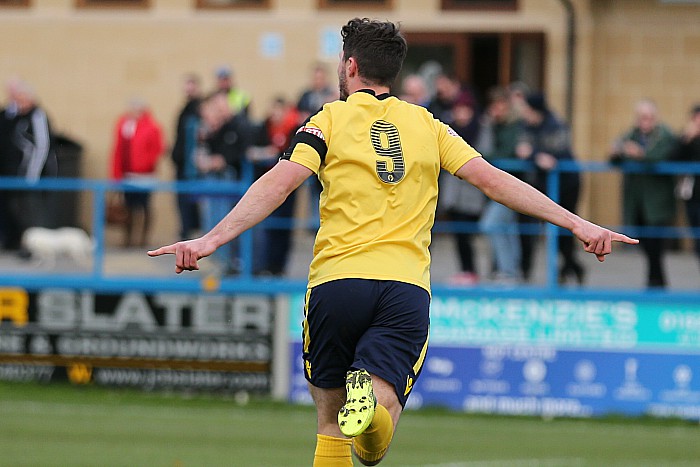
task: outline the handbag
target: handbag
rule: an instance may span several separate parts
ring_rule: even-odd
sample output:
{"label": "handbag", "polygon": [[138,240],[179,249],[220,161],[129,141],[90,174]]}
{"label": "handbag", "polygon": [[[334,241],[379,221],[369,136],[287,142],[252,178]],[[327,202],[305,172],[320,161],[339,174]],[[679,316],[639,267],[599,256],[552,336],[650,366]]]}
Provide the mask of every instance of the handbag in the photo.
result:
{"label": "handbag", "polygon": [[108,225],[123,225],[126,223],[128,216],[128,211],[124,199],[123,193],[120,192],[116,193],[110,193],[107,198],[106,207],[106,221]]}

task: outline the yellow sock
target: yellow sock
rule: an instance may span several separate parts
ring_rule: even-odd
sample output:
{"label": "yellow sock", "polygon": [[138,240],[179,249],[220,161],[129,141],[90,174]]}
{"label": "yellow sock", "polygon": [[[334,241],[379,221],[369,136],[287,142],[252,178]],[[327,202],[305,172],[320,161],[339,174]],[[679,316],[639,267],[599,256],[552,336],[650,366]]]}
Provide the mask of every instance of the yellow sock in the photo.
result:
{"label": "yellow sock", "polygon": [[352,439],[340,438],[317,434],[317,441],[314,459],[313,467],[353,467],[351,451]]}
{"label": "yellow sock", "polygon": [[382,458],[386,452],[393,437],[394,428],[392,418],[388,411],[384,406],[377,404],[375,408],[375,413],[372,421],[368,428],[361,434],[353,439],[354,443],[353,447],[357,455],[363,460],[373,462]]}

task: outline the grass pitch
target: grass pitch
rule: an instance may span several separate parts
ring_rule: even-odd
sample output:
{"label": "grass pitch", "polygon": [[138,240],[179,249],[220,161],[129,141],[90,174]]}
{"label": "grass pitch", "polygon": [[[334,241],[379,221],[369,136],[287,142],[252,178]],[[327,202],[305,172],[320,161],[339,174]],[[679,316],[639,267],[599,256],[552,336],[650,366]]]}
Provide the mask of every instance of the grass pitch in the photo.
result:
{"label": "grass pitch", "polygon": [[[315,440],[315,414],[312,408],[255,400],[245,405],[219,396],[185,396],[87,387],[0,383],[0,466],[153,466],[176,467],[205,466],[311,466]],[[544,420],[532,418],[473,416],[437,410],[404,412],[391,449],[381,466],[428,467],[679,467],[700,466],[700,427],[689,422],[649,420]]]}

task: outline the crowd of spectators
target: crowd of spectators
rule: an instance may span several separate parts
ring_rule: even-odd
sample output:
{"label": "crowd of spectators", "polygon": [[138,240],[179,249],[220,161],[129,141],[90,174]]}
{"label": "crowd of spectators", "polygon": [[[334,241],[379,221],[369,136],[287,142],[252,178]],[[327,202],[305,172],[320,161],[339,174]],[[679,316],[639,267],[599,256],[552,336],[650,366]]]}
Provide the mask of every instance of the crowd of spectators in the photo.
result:
{"label": "crowd of spectators", "polygon": [[[430,94],[431,83],[414,74],[403,79],[400,97],[415,104],[425,106],[438,118],[451,125],[453,129],[492,162],[527,161],[526,169],[511,169],[512,174],[558,200],[567,209],[576,212],[581,186],[581,175],[577,172],[562,172],[559,176],[558,193],[548,193],[547,175],[561,161],[575,160],[569,126],[550,109],[545,95],[520,82],[513,83],[507,88],[495,88],[489,91],[483,110],[473,91],[452,76],[441,74],[433,82],[434,94]],[[450,279],[453,284],[470,286],[484,280],[508,285],[531,281],[534,252],[539,236],[539,222],[482,197],[480,193],[466,188],[451,176],[443,173],[441,177],[439,215],[452,222],[460,272]],[[663,254],[669,235],[663,235],[664,229],[676,222],[675,206],[678,199],[685,201],[687,223],[694,229],[700,228],[700,190],[695,190],[695,175],[679,176],[642,172],[625,172],[623,179],[623,223],[629,227],[638,227],[647,264],[647,288],[663,288],[667,286],[663,263]],[[628,160],[640,162],[680,161],[700,162],[700,106],[694,107],[683,131],[677,134],[659,121],[658,110],[652,101],[644,99],[635,104],[635,124],[614,145],[609,159],[615,164]],[[584,284],[586,270],[577,258],[573,237],[563,234],[557,239],[560,262],[558,273],[560,283]],[[490,245],[489,269],[483,274],[478,274],[473,241],[475,231],[486,236]],[[695,241],[696,254],[700,260],[700,241]],[[694,230],[693,237],[700,237],[698,230]]]}
{"label": "crowd of spectators", "polygon": [[[221,67],[216,70],[216,88],[208,94],[202,93],[199,76],[190,74],[185,77],[185,101],[177,119],[177,131],[171,154],[178,180],[218,180],[249,182],[259,177],[272,167],[289,144],[293,135],[305,120],[325,104],[337,98],[337,92],[331,84],[325,66],[318,64],[312,68],[309,86],[302,91],[293,103],[284,96],[275,96],[270,103],[262,119],[256,120],[250,116],[251,98],[247,92],[236,85],[233,72],[229,67]],[[279,276],[284,274],[292,246],[292,228],[296,196],[292,195],[257,229],[253,246],[253,273],[257,275]],[[223,194],[201,196],[195,193],[181,193],[178,197],[181,238],[191,238],[197,230],[210,230],[237,202],[237,195]],[[215,258],[224,274],[237,274],[241,269],[239,241],[235,241],[217,250]],[[309,205],[312,212],[316,211],[321,184],[316,181],[308,186],[312,201]]]}
{"label": "crowd of spectators", "polygon": [[[441,74],[435,78],[433,98],[426,98],[427,84],[417,75],[407,76],[403,83],[402,94],[410,102],[424,103],[434,116],[447,123],[461,136],[492,162],[507,160],[531,161],[529,170],[516,170],[512,174],[547,193],[546,179],[548,171],[552,170],[560,160],[573,160],[569,127],[551,111],[542,93],[530,91],[523,83],[514,83],[507,89],[495,88],[490,90],[484,111],[476,98],[474,92],[453,76]],[[490,270],[487,275],[490,281],[510,285],[521,283],[531,277],[533,250],[536,244],[538,222],[514,212],[500,204],[485,199],[481,192],[444,172],[440,179],[440,214],[450,221],[456,222],[454,235],[458,252],[460,272],[450,279],[454,285],[474,285],[480,281],[473,243],[474,233],[478,232],[486,234],[491,246]],[[572,280],[580,284],[584,281],[584,268],[576,258],[572,237],[562,236],[559,241],[559,251],[562,258],[559,274],[561,281]],[[559,202],[569,210],[575,211],[579,192],[579,174],[566,172],[561,179],[561,188],[557,194]],[[519,223],[531,228],[519,229]]]}
{"label": "crowd of spectators", "polygon": [[[280,95],[273,98],[260,120],[251,118],[251,96],[237,85],[232,68],[223,66],[215,70],[213,90],[204,91],[200,76],[188,73],[183,79],[183,104],[177,116],[170,154],[178,181],[229,181],[250,182],[272,168],[301,124],[326,103],[338,98],[338,92],[323,63],[312,67],[308,86],[294,99]],[[569,126],[550,109],[545,96],[519,82],[489,91],[485,102],[479,102],[474,91],[452,75],[441,73],[426,80],[419,74],[409,74],[395,87],[397,97],[428,109],[490,160],[546,193],[547,175],[561,160],[574,160]],[[451,221],[460,271],[449,280],[453,285],[470,286],[485,281],[503,284],[525,283],[532,278],[533,252],[538,242],[539,223],[484,197],[481,192],[446,173],[441,174],[438,219]],[[677,199],[684,202],[686,217],[695,237],[700,236],[700,192],[695,175],[677,176],[643,172],[625,172],[622,198],[624,225],[641,227],[639,234],[648,266],[647,287],[660,288],[667,285],[663,264],[664,244],[668,242],[662,228],[675,224]],[[18,176],[32,181],[57,174],[57,160],[46,113],[42,110],[30,85],[14,78],[7,83],[7,100],[0,116],[0,176]],[[634,108],[634,125],[614,142],[610,152],[611,163],[667,161],[700,162],[700,105],[693,108],[684,129],[677,134],[660,121],[657,107],[651,100],[640,100]],[[163,126],[154,119],[145,100],[134,97],[114,127],[109,176],[134,185],[155,179],[156,166],[166,149]],[[296,196],[291,196],[258,230],[253,243],[253,272],[257,275],[283,276],[290,255]],[[0,243],[3,249],[26,254],[21,248],[22,233],[31,226],[48,226],[45,200],[49,193],[38,190],[3,190],[0,200]],[[213,227],[238,200],[233,193],[200,194],[188,190],[177,193],[180,238],[190,238]],[[127,215],[122,223],[124,247],[142,247],[147,244],[152,220],[148,189],[127,190],[123,195]],[[560,258],[559,279],[562,283],[584,284],[585,274],[571,236],[563,235],[558,240]],[[572,212],[576,210],[581,184],[579,172],[562,172],[559,193],[547,193]],[[236,241],[217,251],[215,260],[224,274],[240,272],[240,245]],[[317,180],[309,184],[308,219],[315,219],[321,187]],[[475,236],[483,235],[489,245],[486,271],[480,271]],[[695,251],[700,261],[700,241],[695,241]],[[508,161],[530,161],[524,164],[508,166]]]}
{"label": "crowd of spectators", "polygon": [[[681,200],[685,206],[686,219],[691,228],[697,229],[700,225],[700,193],[695,188],[696,175],[679,176],[666,174],[656,174],[643,171],[625,173],[623,189],[623,220],[626,225],[641,227],[639,235],[647,264],[647,287],[652,288],[663,288],[667,286],[667,279],[663,260],[668,238],[663,232],[675,223],[677,200]],[[661,121],[657,106],[652,100],[642,99],[635,104],[633,125],[613,143],[610,159],[613,164],[628,161],[643,164],[671,161],[700,162],[700,105],[693,106],[689,119],[682,131],[677,134],[667,125]],[[700,232],[694,230],[695,250],[700,259]]]}

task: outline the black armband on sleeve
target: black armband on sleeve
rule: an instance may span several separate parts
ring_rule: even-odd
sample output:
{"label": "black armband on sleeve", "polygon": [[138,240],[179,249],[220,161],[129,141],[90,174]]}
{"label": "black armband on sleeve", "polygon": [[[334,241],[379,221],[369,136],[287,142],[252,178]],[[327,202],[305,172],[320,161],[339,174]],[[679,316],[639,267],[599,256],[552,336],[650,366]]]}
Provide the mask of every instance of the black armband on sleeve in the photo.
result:
{"label": "black armband on sleeve", "polygon": [[328,148],[323,138],[302,129],[295,134],[288,149],[283,154],[280,158],[281,159],[289,160],[297,144],[302,143],[309,145],[318,153],[322,164],[325,160]]}

